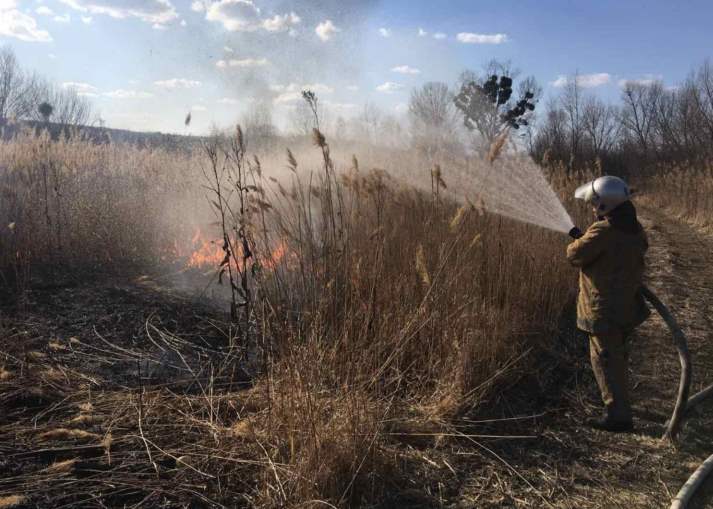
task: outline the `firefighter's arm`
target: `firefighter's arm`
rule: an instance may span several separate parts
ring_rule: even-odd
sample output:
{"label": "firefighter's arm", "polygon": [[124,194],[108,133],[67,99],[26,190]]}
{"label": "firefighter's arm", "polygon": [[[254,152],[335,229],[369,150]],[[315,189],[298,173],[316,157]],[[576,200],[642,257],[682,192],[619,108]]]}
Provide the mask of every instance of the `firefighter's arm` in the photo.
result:
{"label": "firefighter's arm", "polygon": [[601,254],[604,250],[606,245],[606,235],[608,228],[608,223],[605,221],[600,221],[591,225],[584,234],[584,235],[570,243],[567,248],[567,259],[574,267],[585,267],[595,261]]}

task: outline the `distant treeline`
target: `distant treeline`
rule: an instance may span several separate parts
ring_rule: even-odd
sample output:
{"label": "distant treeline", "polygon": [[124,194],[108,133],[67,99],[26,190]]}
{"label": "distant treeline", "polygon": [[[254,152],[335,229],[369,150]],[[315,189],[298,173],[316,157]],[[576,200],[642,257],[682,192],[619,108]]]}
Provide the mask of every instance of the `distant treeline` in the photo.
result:
{"label": "distant treeline", "polygon": [[570,169],[597,161],[602,171],[612,173],[634,173],[655,165],[666,163],[683,163],[695,166],[704,164],[713,158],[713,66],[707,61],[689,75],[679,86],[667,87],[658,79],[623,82],[620,104],[609,104],[594,95],[585,94],[576,76],[569,79],[561,95],[549,103],[544,111],[540,113],[536,130],[530,146],[531,153],[538,162],[558,162]]}
{"label": "distant treeline", "polygon": [[189,151],[200,143],[203,138],[194,136],[187,136],[154,132],[138,132],[126,130],[92,126],[80,126],[49,122],[33,121],[9,121],[5,119],[0,119],[0,139],[9,140],[15,137],[23,131],[30,130],[39,135],[41,131],[47,131],[51,139],[56,140],[63,138],[78,137],[97,144],[114,143],[128,144],[140,148],[160,148],[177,151]]}

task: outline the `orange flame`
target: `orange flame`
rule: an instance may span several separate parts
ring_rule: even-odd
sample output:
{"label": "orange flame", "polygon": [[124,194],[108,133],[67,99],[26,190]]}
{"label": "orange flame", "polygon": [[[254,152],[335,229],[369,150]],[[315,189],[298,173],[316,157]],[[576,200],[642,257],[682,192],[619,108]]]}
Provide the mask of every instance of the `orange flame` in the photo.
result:
{"label": "orange flame", "polygon": [[[207,239],[198,227],[191,240],[191,253],[186,264],[187,268],[203,269],[218,268],[225,258],[225,252],[222,247],[222,240],[218,239],[214,240]],[[268,256],[261,260],[261,264],[264,269],[271,270],[275,270],[282,261],[289,257],[294,258],[294,253],[290,253],[287,244],[281,240]],[[232,259],[231,264],[235,267],[236,260]]]}
{"label": "orange flame", "polygon": [[225,257],[225,253],[217,240],[201,240],[203,241],[193,242],[199,246],[193,251],[188,260],[186,266],[190,268],[199,268],[216,267],[222,262]]}

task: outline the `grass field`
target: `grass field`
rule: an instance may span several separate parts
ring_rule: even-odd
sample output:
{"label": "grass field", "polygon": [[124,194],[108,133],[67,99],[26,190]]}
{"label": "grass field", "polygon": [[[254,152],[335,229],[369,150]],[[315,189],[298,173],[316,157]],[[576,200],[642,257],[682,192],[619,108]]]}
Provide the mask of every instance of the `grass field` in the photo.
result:
{"label": "grass field", "polygon": [[[57,142],[27,134],[1,145],[0,270],[3,300],[0,361],[1,415],[0,507],[84,504],[99,507],[131,504],[161,506],[355,507],[395,504],[434,505],[447,494],[439,476],[420,468],[439,450],[465,445],[492,459],[487,443],[502,440],[496,424],[473,429],[483,416],[515,417],[518,409],[503,406],[506,400],[553,389],[543,357],[554,349],[576,290],[575,272],[563,262],[564,236],[495,216],[449,197],[449,175],[462,175],[466,164],[451,160],[436,169],[417,161],[411,183],[381,168],[398,164],[399,155],[364,166],[357,157],[333,157],[327,140],[317,133],[305,164],[291,152],[254,159],[239,132],[209,141],[190,155],[71,139]],[[702,186],[669,205],[697,222],[709,221],[710,173],[700,172]],[[647,183],[649,196],[680,184],[678,176],[656,176]],[[566,196],[583,176],[552,172],[552,183]],[[222,281],[223,304],[203,299],[202,287]],[[443,456],[439,469],[455,471],[457,457]],[[178,293],[171,283],[179,279],[196,291]]]}

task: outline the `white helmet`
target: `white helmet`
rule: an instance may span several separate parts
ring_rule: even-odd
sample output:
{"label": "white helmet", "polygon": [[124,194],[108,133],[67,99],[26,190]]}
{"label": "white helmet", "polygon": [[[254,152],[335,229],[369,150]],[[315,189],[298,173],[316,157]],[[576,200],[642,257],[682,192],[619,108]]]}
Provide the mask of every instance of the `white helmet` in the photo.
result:
{"label": "white helmet", "polygon": [[620,178],[613,176],[603,176],[592,181],[577,188],[574,195],[576,199],[580,199],[591,204],[596,208],[599,215],[605,215],[618,206],[630,199],[631,193],[626,183]]}

